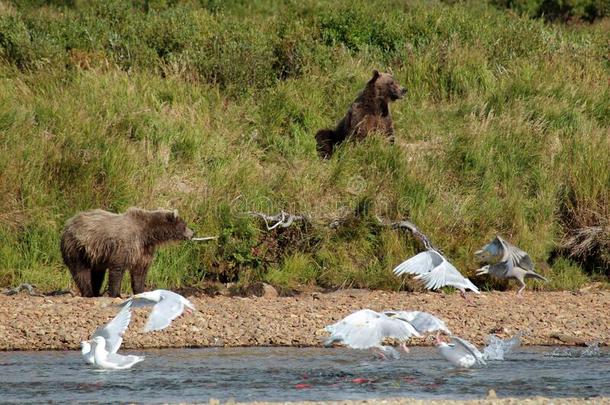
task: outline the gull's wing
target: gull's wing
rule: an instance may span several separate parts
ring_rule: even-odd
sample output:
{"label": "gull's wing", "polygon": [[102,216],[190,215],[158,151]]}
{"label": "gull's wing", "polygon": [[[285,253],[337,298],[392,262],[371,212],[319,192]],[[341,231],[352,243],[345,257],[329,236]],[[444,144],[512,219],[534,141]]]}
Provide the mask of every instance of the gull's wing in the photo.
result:
{"label": "gull's wing", "polygon": [[372,322],[382,316],[374,311],[364,309],[351,314],[335,324],[327,326],[326,330],[332,334],[326,342],[340,341],[352,348],[360,349],[364,349],[380,345],[382,338],[379,330],[374,328]]}
{"label": "gull's wing", "polygon": [[144,329],[145,332],[161,330],[169,326],[174,319],[181,315],[184,309],[184,305],[181,301],[172,296],[163,296],[162,298],[153,308]]}
{"label": "gull's wing", "polygon": [[99,327],[92,335],[91,339],[100,336],[104,338],[106,350],[110,353],[116,353],[118,350],[122,342],[122,336],[127,329],[131,319],[131,303],[125,303],[119,312],[112,320],[102,327]]}
{"label": "gull's wing", "polygon": [[178,294],[167,290],[158,289],[153,291],[145,292],[135,295],[120,305],[123,306],[130,304],[133,308],[149,306],[153,306],[152,310],[147,323],[144,329],[144,332],[160,330],[165,328],[170,325],[175,318],[181,315],[184,310],[185,306],[192,310],[196,310],[194,306],[190,301]]}
{"label": "gull's wing", "polygon": [[482,364],[486,364],[482,354],[474,345],[464,339],[460,338],[456,336],[451,336],[451,340],[454,345],[454,350],[459,351],[464,354],[468,354],[473,355],[477,362]]}
{"label": "gull's wing", "polygon": [[382,316],[377,320],[371,322],[381,331],[382,338],[391,338],[403,341],[413,336],[421,337],[416,329],[410,323],[398,318],[391,318],[386,316]]}
{"label": "gull's wing", "polygon": [[164,299],[171,299],[179,301],[186,307],[194,311],[196,309],[194,305],[188,300],[181,295],[169,290],[159,290],[161,295]]}
{"label": "gull's wing", "polygon": [[534,271],[534,265],[530,257],[526,252],[511,244],[506,241],[498,236],[498,238],[501,243],[503,247],[504,251],[503,261],[510,260],[514,267],[519,267],[527,271]]}
{"label": "gull's wing", "polygon": [[403,311],[398,312],[398,316],[402,318],[405,313],[405,319],[420,333],[429,333],[437,331],[442,331],[448,334],[451,334],[444,321],[431,314],[425,312],[417,311],[411,311],[409,312]]}
{"label": "gull's wing", "polygon": [[463,276],[452,264],[445,260],[441,264],[428,273],[418,275],[414,278],[422,280],[425,284],[425,287],[430,290],[435,290],[444,286],[451,286],[465,289],[469,289],[477,293],[479,292],[478,288],[468,279]]}
{"label": "gull's wing", "polygon": [[510,245],[510,256],[512,261],[514,265],[528,271],[534,271],[534,265],[531,259],[527,253],[513,245]]}
{"label": "gull's wing", "polygon": [[442,256],[435,251],[429,250],[420,253],[399,264],[393,271],[395,275],[400,276],[398,275],[410,274],[419,275],[427,273],[431,271],[443,262]]}
{"label": "gull's wing", "polygon": [[138,308],[155,305],[159,300],[159,295],[153,294],[158,292],[156,291],[154,292],[146,292],[134,295],[118,306],[124,307],[129,304],[133,308]]}
{"label": "gull's wing", "polygon": [[122,369],[130,368],[135,364],[140,362],[144,360],[144,356],[128,355],[122,355],[114,353],[109,353],[105,361],[115,364],[117,368]]}
{"label": "gull's wing", "polygon": [[326,331],[333,333],[341,328],[345,325],[352,325],[363,324],[380,316],[377,312],[367,309],[362,309],[351,314],[334,324],[326,326]]}

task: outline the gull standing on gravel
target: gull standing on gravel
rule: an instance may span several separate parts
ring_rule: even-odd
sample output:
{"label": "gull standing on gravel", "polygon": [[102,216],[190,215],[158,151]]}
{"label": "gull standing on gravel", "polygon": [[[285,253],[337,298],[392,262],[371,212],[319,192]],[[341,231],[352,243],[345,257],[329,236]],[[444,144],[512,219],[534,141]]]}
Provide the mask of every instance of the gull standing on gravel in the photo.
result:
{"label": "gull standing on gravel", "polygon": [[382,314],[369,309],[363,309],[349,315],[335,324],[330,325],[325,328],[331,335],[324,343],[325,346],[330,346],[335,342],[340,342],[353,349],[374,349],[382,358],[386,358],[385,353],[397,354],[392,347],[387,346],[383,346],[382,343],[385,338],[392,338],[401,342],[400,348],[407,353],[409,351],[404,342],[412,336],[421,336],[415,328],[407,321],[397,316],[395,312],[387,312],[391,315]]}
{"label": "gull standing on gravel", "polygon": [[127,303],[112,320],[105,325],[95,330],[90,340],[81,342],[81,353],[87,363],[91,364],[95,364],[94,355],[94,351],[92,346],[93,342],[96,337],[102,337],[104,340],[105,350],[111,354],[115,354],[118,350],[122,342],[122,337],[127,329],[131,319],[131,303]]}
{"label": "gull standing on gravel", "polygon": [[475,253],[476,258],[480,261],[488,264],[477,270],[476,275],[488,274],[499,279],[508,279],[513,278],[519,282],[520,288],[516,294],[520,295],[526,286],[524,278],[536,278],[544,281],[548,281],[546,278],[534,272],[534,265],[528,254],[515,246],[510,244],[499,236],[496,236],[491,242]]}
{"label": "gull standing on gravel", "polygon": [[410,258],[397,266],[393,271],[396,276],[407,274],[415,275],[415,279],[420,280],[424,283],[426,288],[430,290],[435,290],[444,286],[451,286],[457,288],[460,292],[461,296],[468,300],[464,291],[467,289],[479,294],[479,290],[469,279],[464,277],[445,257],[435,250],[431,249],[420,253]]}
{"label": "gull standing on gravel", "polygon": [[106,349],[106,339],[102,336],[95,336],[93,340],[92,346],[94,354],[94,364],[98,367],[106,369],[122,370],[130,368],[134,365],[144,360],[144,356],[128,355],[122,355],[115,353],[109,353]]}
{"label": "gull standing on gravel", "polygon": [[486,364],[482,353],[473,345],[469,342],[456,336],[450,336],[451,343],[447,343],[440,339],[440,335],[437,335],[436,340],[437,346],[441,355],[448,361],[458,367],[467,368],[471,367],[476,364],[484,365]]}
{"label": "gull standing on gravel", "polygon": [[174,319],[180,316],[184,311],[191,313],[196,309],[190,301],[178,294],[167,290],[159,289],[153,291],[137,294],[128,299],[122,306],[130,305],[134,308],[146,306],[153,306],[153,308],[144,329],[145,332],[156,331],[164,329],[169,326]]}

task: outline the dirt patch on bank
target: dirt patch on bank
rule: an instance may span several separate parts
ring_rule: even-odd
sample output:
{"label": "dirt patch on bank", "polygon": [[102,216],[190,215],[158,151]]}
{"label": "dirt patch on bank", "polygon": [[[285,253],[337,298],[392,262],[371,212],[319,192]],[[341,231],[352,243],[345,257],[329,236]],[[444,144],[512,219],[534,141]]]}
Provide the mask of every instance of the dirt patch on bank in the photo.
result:
{"label": "dirt patch on bank", "polygon": [[[523,339],[525,345],[580,345],[594,341],[610,346],[610,290],[593,290],[578,292],[525,292],[521,298],[513,292],[494,292],[471,296],[475,305],[470,305],[457,294],[392,292],[359,290],[343,290],[327,294],[313,293],[290,297],[254,297],[248,298],[217,296],[189,297],[199,310],[176,320],[164,331],[144,334],[142,330],[148,311],[144,308],[134,310],[134,317],[123,343],[124,349],[141,348],[230,346],[317,346],[326,334],[323,328],[356,310],[366,308],[377,310],[391,309],[418,310],[430,312],[445,320],[452,332],[477,344],[483,344],[484,337],[493,332],[504,339],[519,331],[529,332]],[[37,297],[20,294],[12,296],[0,295],[0,350],[66,350],[79,348],[79,342],[88,338],[95,329],[113,317],[118,310],[114,305],[123,300],[107,298],[55,297]],[[418,338],[410,344],[422,345],[431,343]]]}

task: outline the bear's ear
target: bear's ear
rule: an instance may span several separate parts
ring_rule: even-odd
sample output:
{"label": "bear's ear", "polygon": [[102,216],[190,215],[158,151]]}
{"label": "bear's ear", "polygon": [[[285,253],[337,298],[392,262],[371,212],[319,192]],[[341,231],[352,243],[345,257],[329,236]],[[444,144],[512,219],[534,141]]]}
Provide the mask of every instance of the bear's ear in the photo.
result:
{"label": "bear's ear", "polygon": [[379,79],[380,74],[378,70],[374,69],[376,70],[373,70],[373,75],[371,81],[372,82],[374,82],[378,77]]}

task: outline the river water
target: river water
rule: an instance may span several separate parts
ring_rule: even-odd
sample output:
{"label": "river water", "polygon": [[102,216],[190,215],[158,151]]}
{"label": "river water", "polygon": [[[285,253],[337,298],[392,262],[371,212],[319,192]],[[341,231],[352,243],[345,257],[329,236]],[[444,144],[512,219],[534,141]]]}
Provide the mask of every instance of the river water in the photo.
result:
{"label": "river water", "polygon": [[488,361],[487,366],[465,370],[456,369],[440,357],[435,348],[414,347],[408,355],[396,360],[378,360],[370,352],[336,348],[231,348],[175,349],[137,351],[125,350],[122,354],[146,354],[146,359],[129,370],[119,371],[98,370],[83,362],[79,352],[0,352],[0,403],[29,402],[123,402],[127,401],[151,403],[168,402],[203,402],[211,398],[241,401],[267,400],[271,401],[353,399],[392,397],[467,399],[485,397],[490,389],[494,389],[499,397],[518,397],[542,395],[549,397],[575,396],[579,397],[610,396],[610,352],[607,348],[597,349],[538,347],[521,347],[504,356],[504,361]]}

